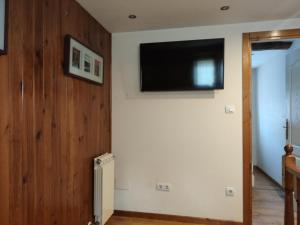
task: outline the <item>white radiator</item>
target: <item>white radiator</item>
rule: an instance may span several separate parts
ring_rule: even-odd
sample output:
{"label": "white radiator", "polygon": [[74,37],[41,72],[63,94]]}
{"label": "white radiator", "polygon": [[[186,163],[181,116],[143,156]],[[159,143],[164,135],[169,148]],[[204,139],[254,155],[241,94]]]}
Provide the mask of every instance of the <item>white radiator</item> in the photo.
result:
{"label": "white radiator", "polygon": [[114,211],[114,155],[107,153],[101,156],[94,159],[94,210],[95,222],[99,223],[100,225],[104,225],[107,221],[112,215]]}

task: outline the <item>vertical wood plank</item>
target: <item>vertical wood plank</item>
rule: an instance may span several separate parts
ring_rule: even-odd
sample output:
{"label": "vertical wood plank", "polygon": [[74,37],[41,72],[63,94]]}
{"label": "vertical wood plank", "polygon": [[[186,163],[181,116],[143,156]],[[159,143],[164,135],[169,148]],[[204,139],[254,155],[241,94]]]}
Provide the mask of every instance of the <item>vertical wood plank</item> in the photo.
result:
{"label": "vertical wood plank", "polygon": [[0,62],[1,74],[4,74],[0,78],[0,103],[1,107],[0,126],[0,178],[1,176],[0,183],[0,197],[1,201],[0,208],[0,215],[1,223],[5,224],[9,224],[9,188],[10,190],[9,181],[9,165],[10,133],[11,128],[10,119],[10,96],[8,96],[9,90],[9,82],[7,74],[8,74],[8,56],[0,56]]}
{"label": "vertical wood plank", "polygon": [[[9,194],[10,200],[10,209],[9,213],[10,219],[10,224],[19,225],[27,223],[24,213],[24,198],[26,195],[23,189],[23,172],[22,168],[24,143],[22,143],[23,123],[23,93],[24,89],[23,80],[23,41],[24,31],[23,22],[25,18],[24,14],[25,8],[23,0],[14,0],[10,1],[9,14],[9,25],[8,44],[9,42],[8,62],[9,66],[7,75],[9,80],[9,94],[12,105],[10,109],[11,116],[10,121],[11,126],[9,166],[10,178],[9,176],[10,190]],[[17,36],[15,32],[17,32]]]}
{"label": "vertical wood plank", "polygon": [[22,185],[23,197],[22,201],[23,215],[23,223],[28,224],[35,224],[35,220],[36,216],[34,208],[35,202],[35,155],[33,149],[33,138],[34,134],[33,127],[34,116],[33,107],[33,91],[34,69],[33,65],[34,63],[34,42],[35,40],[34,35],[35,7],[35,3],[33,0],[29,5],[27,0],[23,0],[23,5],[24,9],[22,9],[23,15],[23,25],[24,33],[22,41],[22,73],[23,87],[21,105],[22,110],[21,115],[22,122],[20,125],[22,128],[21,138],[22,148],[22,160],[20,163],[22,166]]}
{"label": "vertical wood plank", "polygon": [[43,0],[35,0],[35,30],[34,28],[35,36],[35,43],[34,49],[35,53],[34,68],[34,111],[35,115],[34,126],[34,146],[36,171],[35,172],[36,176],[35,180],[36,196],[35,208],[37,216],[36,220],[36,224],[44,224],[46,212],[45,211],[46,207],[45,192],[45,185],[43,181],[43,177],[46,177],[45,170],[45,164],[46,160],[43,140],[46,139],[43,127],[44,115],[44,103],[43,98],[44,92],[43,88],[44,70],[44,50],[43,46],[44,30],[44,13],[43,4],[46,2]]}

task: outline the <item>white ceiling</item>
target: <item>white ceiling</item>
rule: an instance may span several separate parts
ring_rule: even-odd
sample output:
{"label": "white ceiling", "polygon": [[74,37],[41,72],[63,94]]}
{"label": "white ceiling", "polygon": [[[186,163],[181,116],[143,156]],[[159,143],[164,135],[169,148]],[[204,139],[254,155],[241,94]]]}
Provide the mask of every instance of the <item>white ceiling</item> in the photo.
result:
{"label": "white ceiling", "polygon": [[[300,17],[300,0],[76,0],[107,29],[111,32],[117,32],[141,30],[162,29],[166,28],[183,27],[207,25],[235,23],[255,21],[281,19]],[[230,11],[221,11],[220,7],[226,5],[230,5]],[[137,15],[137,19],[133,20],[128,19],[128,14],[133,14]]]}

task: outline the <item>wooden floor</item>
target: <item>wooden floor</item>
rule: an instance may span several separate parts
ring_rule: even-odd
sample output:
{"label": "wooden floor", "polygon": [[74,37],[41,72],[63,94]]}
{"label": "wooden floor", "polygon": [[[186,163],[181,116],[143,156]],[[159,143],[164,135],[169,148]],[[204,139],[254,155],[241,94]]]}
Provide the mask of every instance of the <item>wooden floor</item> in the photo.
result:
{"label": "wooden floor", "polygon": [[[195,224],[196,223],[190,223],[178,222],[161,220],[145,219],[141,218],[127,217],[113,216],[106,225],[199,225],[199,223]],[[204,223],[203,225],[205,225]]]}
{"label": "wooden floor", "polygon": [[255,168],[254,172],[255,178],[255,185],[253,189],[253,225],[283,225],[284,211],[284,195],[280,188],[266,176],[261,172]]}

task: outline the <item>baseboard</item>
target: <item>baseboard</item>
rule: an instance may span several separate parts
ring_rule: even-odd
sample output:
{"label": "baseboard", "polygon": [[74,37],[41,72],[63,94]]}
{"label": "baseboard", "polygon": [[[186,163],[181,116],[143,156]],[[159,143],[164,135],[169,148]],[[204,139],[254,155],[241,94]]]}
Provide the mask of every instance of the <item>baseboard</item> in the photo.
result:
{"label": "baseboard", "polygon": [[254,168],[258,170],[271,180],[275,185],[283,191],[283,187],[275,180],[270,176],[262,169],[259,167],[255,165]]}
{"label": "baseboard", "polygon": [[123,211],[119,210],[115,210],[114,214],[115,216],[128,217],[132,217],[149,219],[162,220],[178,222],[192,223],[206,225],[240,225],[244,224],[240,222],[226,221],[219,220],[204,218],[191,217],[181,216],[171,215],[161,214],[149,213],[141,212]]}

